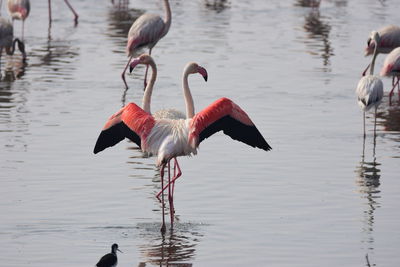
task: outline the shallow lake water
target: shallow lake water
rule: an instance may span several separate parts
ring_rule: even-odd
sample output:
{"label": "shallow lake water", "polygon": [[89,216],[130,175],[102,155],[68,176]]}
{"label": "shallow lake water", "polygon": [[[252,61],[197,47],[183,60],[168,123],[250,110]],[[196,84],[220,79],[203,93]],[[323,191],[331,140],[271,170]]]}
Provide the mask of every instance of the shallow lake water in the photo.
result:
{"label": "shallow lake water", "polygon": [[[210,78],[206,84],[199,75],[191,76],[190,83],[196,110],[200,111],[220,96],[229,97],[245,110],[273,148],[270,152],[252,148],[219,133],[201,143],[199,155],[179,158],[183,174],[176,184],[175,195],[176,220],[175,229],[161,236],[161,205],[155,197],[160,187],[160,176],[153,157],[144,157],[134,143],[125,141],[96,155],[92,153],[95,142],[106,120],[127,102],[141,103],[144,68],[140,67],[126,78],[131,89],[125,91],[120,76],[127,59],[125,52],[126,36],[132,21],[145,12],[163,14],[161,1],[130,1],[126,7],[113,6],[110,1],[70,1],[80,15],[78,25],[74,26],[72,14],[61,0],[54,0],[53,5],[53,21],[49,29],[46,1],[31,1],[31,13],[25,24],[25,39],[28,58],[24,65],[19,54],[1,57],[0,108],[0,228],[0,266],[93,266],[116,242],[124,253],[119,255],[119,266],[369,266],[400,266],[400,178],[400,105],[395,94],[392,106],[387,103],[391,80],[384,77],[385,98],[378,110],[376,140],[373,134],[374,113],[367,113],[367,136],[364,144],[362,132],[362,113],[356,102],[355,88],[362,72],[370,60],[363,52],[370,31],[389,24],[400,25],[396,0],[323,0],[319,9],[304,7],[302,1],[266,1],[262,0],[196,1],[171,0],[172,24],[169,32],[155,47],[152,54],[158,66],[158,75],[152,101],[152,110],[171,107],[184,110],[181,86],[181,73],[186,62],[195,61],[207,69]],[[14,36],[21,36],[21,22],[14,21]],[[384,55],[378,55],[376,71],[382,66]],[[8,16],[3,3],[2,16]]]}

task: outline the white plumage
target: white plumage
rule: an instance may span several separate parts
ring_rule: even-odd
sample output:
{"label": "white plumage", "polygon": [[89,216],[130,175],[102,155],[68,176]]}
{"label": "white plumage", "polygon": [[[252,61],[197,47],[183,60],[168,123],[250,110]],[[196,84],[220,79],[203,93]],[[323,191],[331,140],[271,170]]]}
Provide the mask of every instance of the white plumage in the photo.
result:
{"label": "white plumage", "polygon": [[367,111],[373,107],[378,107],[382,100],[383,96],[383,84],[381,80],[377,77],[372,75],[368,75],[361,78],[357,86],[356,93],[358,97],[358,103],[363,111]]}
{"label": "white plumage", "polygon": [[166,159],[174,158],[179,156],[195,154],[197,153],[197,149],[190,146],[188,141],[189,133],[189,126],[191,119],[161,119],[157,120],[149,135],[147,138],[147,146],[145,149],[145,151],[153,155],[157,155],[157,165],[159,166],[164,163]]}

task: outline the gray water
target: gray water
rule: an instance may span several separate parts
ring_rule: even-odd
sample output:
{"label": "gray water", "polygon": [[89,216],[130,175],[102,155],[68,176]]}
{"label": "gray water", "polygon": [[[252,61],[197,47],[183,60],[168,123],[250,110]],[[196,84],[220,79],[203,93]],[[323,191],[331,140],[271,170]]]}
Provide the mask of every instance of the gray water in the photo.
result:
{"label": "gray water", "polygon": [[[362,113],[356,102],[355,87],[370,59],[362,55],[370,31],[388,24],[400,24],[396,0],[323,0],[318,10],[301,6],[301,1],[211,1],[171,1],[173,21],[169,32],[152,51],[159,70],[152,102],[152,110],[173,107],[184,110],[181,88],[181,73],[187,61],[196,61],[207,69],[210,79],[206,84],[199,75],[191,76],[190,83],[197,112],[221,96],[229,97],[247,112],[274,150],[267,152],[252,148],[219,133],[202,142],[197,156],[180,158],[183,175],[177,182],[175,193],[176,223],[174,230],[161,235],[161,205],[155,197],[160,187],[160,179],[154,158],[145,158],[133,143],[125,141],[97,155],[92,153],[96,139],[106,120],[124,104],[130,102],[141,103],[144,67],[126,76],[130,89],[125,92],[120,76],[127,59],[125,54],[126,34],[133,20],[144,12],[162,13],[162,1],[130,1],[128,8],[119,9],[106,0],[71,1],[80,16],[78,26],[74,26],[72,14],[61,0],[54,0],[52,27],[48,28],[47,1],[32,1],[31,13],[25,24],[25,38],[28,57],[26,64],[22,64],[20,54],[2,57],[2,76],[0,84],[0,228],[0,266],[93,266],[115,241],[124,253],[119,255],[120,266],[368,266],[367,255],[371,266],[400,266],[400,182],[398,173],[400,158],[400,106],[396,93],[391,107],[387,97],[391,81],[385,77],[385,98],[378,111],[376,140],[373,136],[374,113],[367,113],[367,136],[363,147]],[[21,35],[21,23],[14,23],[16,37]],[[376,71],[382,66],[384,55],[378,55]],[[3,3],[2,15],[7,16]]]}

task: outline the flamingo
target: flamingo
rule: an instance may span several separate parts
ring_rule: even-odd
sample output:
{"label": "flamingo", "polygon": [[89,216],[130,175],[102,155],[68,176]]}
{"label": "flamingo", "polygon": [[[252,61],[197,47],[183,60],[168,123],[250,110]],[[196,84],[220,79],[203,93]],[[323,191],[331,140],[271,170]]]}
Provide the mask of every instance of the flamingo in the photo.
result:
{"label": "flamingo", "polygon": [[[134,103],[129,103],[108,119],[98,138],[94,150],[95,154],[120,142],[126,137],[139,146],[143,152],[157,156],[156,165],[160,167],[161,191],[165,190],[164,183],[164,168],[170,164],[170,160],[175,159],[180,156],[188,156],[197,154],[197,148],[202,141],[221,130],[233,139],[267,151],[271,148],[249,117],[240,107],[231,100],[225,97],[218,99],[199,113],[195,114],[193,100],[187,81],[187,75],[195,73],[199,73],[207,80],[207,70],[193,62],[186,65],[184,72],[183,90],[187,114],[186,119],[157,119]],[[176,160],[179,176],[171,178],[168,172],[168,184],[170,205],[173,211],[173,197],[170,186],[182,173]],[[162,223],[161,232],[165,234],[164,203],[164,194],[161,192],[162,214]],[[173,225],[173,215],[171,210],[171,228]],[[134,60],[133,67],[138,64]]]}
{"label": "flamingo", "polygon": [[0,61],[1,59],[1,55],[4,48],[6,52],[6,54],[11,55],[13,55],[15,51],[15,44],[18,43],[18,47],[21,53],[22,53],[23,59],[24,60],[26,59],[25,46],[23,42],[17,38],[13,39],[13,27],[10,21],[0,17]]}
{"label": "flamingo", "polygon": [[[128,39],[126,49],[129,59],[121,75],[123,81],[127,90],[128,86],[125,79],[125,73],[133,57],[136,50],[143,47],[149,47],[149,53],[151,56],[152,49],[162,37],[163,37],[168,33],[171,23],[171,11],[170,6],[168,0],[163,0],[165,11],[165,21],[159,15],[151,14],[146,13],[140,16],[132,25],[129,31],[128,35]],[[147,65],[144,82],[144,87],[146,87],[147,79],[148,66]]]}
{"label": "flamingo", "polygon": [[[64,1],[69,8],[72,12],[74,16],[74,18],[75,26],[78,22],[78,19],[79,17],[77,13],[69,2],[68,0],[64,0]],[[51,5],[51,0],[48,0],[48,4],[49,20],[49,24],[51,25],[52,18]]]}
{"label": "flamingo", "polygon": [[[386,58],[385,59],[384,64],[380,73],[381,76],[392,76],[392,88],[389,94],[389,98],[391,102],[391,97],[397,84],[398,87],[399,97],[400,100],[400,87],[399,83],[400,77],[400,47],[398,47],[388,54]],[[397,79],[397,82],[395,82],[395,79]]]}
{"label": "flamingo", "polygon": [[111,247],[111,253],[109,253],[103,256],[96,265],[98,267],[116,267],[118,263],[117,255],[117,251],[121,252],[122,254],[122,251],[118,249],[118,244],[114,243]]}
{"label": "flamingo", "polygon": [[[394,49],[400,46],[400,27],[393,25],[389,25],[383,27],[377,31],[380,37],[380,39],[377,50],[377,54],[381,53],[384,54],[390,53]],[[367,46],[365,49],[365,56],[368,56],[374,53],[375,48],[377,43],[374,41],[373,36],[376,31],[372,31],[367,41]],[[368,65],[361,75],[365,75],[370,65]]]}
{"label": "flamingo", "polygon": [[14,22],[15,19],[20,20],[22,20],[22,35],[21,39],[23,40],[24,34],[24,23],[30,12],[30,1],[28,0],[8,0],[7,7],[8,7],[8,11]]}
{"label": "flamingo", "polygon": [[[373,75],[375,62],[378,53],[379,45],[374,46],[374,51],[371,63],[370,64],[370,71],[369,75],[362,77],[359,82],[357,86],[356,93],[358,97],[358,105],[362,108],[363,112],[363,119],[364,139],[366,135],[365,128],[365,112],[369,110],[370,108],[374,107],[375,109],[374,134],[375,137],[376,132],[376,117],[377,109],[382,100],[383,96],[383,83],[378,77]],[[376,44],[380,44],[380,37],[378,32],[373,32],[372,39]]]}
{"label": "flamingo", "polygon": [[[150,107],[151,99],[154,83],[156,79],[157,71],[156,65],[153,58],[147,54],[143,54],[137,58],[133,59],[130,64],[130,72],[139,64],[143,64],[151,67],[152,71],[152,74],[150,82],[147,85],[145,89],[142,101],[142,109],[150,114],[152,114]],[[152,116],[156,119],[185,119],[186,115],[180,111],[172,108],[167,109],[163,109],[156,112]],[[173,179],[174,181],[181,176],[181,172],[176,157],[174,160],[174,170]],[[189,72],[190,67],[191,69],[191,64],[188,64],[185,68],[183,73],[183,85],[188,85],[188,78],[189,74],[194,74]],[[171,194],[169,199],[170,205],[171,214],[173,214],[173,199],[172,201],[174,190],[175,183],[173,181]],[[200,73],[203,77],[206,82],[207,80],[207,74],[204,68],[199,68]],[[167,185],[157,194],[157,198],[161,201],[159,198],[160,194],[169,186]],[[168,173],[170,173],[170,167],[168,164]],[[193,117],[193,113],[189,115]],[[189,111],[186,112],[189,114]]]}

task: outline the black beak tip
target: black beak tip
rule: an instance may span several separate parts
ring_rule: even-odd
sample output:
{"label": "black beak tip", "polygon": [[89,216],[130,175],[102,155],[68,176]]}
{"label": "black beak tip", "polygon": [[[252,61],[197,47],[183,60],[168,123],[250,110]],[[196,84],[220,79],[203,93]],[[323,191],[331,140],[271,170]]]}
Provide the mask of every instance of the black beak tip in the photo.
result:
{"label": "black beak tip", "polygon": [[129,68],[129,72],[132,73],[133,69],[133,67],[131,65]]}
{"label": "black beak tip", "polygon": [[207,83],[208,77],[208,76],[203,76],[204,79]]}

